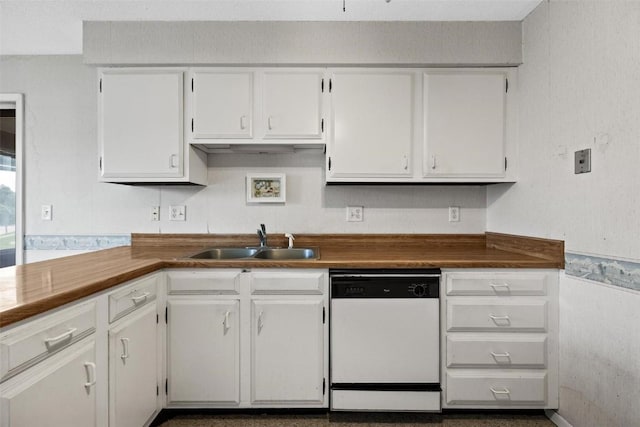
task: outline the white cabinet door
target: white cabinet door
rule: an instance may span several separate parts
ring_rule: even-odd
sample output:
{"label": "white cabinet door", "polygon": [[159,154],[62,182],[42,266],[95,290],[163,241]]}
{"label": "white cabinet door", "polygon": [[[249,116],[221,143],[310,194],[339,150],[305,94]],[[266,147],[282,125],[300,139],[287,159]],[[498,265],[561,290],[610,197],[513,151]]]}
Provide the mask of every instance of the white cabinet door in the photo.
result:
{"label": "white cabinet door", "polygon": [[430,70],[424,74],[424,98],[425,150],[423,170],[425,176],[462,177],[501,177],[505,175],[505,133],[506,73],[501,71],[474,70],[470,71],[446,71]]}
{"label": "white cabinet door", "polygon": [[151,304],[131,315],[116,327],[109,332],[110,412],[109,423],[111,427],[121,427],[125,426],[136,427],[144,425],[155,412],[157,405],[157,389],[158,385],[157,372],[158,357],[157,352],[157,336],[156,309],[155,304]]}
{"label": "white cabinet door", "polygon": [[323,304],[322,300],[284,300],[254,300],[252,301],[251,328],[252,346],[251,363],[252,367],[251,386],[251,403],[256,404],[269,404],[291,402],[298,404],[321,404],[323,400],[324,349]]}
{"label": "white cabinet door", "polygon": [[251,138],[253,134],[253,89],[254,73],[250,71],[198,71],[193,73],[192,80],[193,95],[192,99],[193,113],[193,139],[200,139]]}
{"label": "white cabinet door", "polygon": [[265,138],[305,138],[316,139],[322,137],[321,121],[322,79],[322,73],[315,71],[268,71],[264,73],[263,106],[263,122]]}
{"label": "white cabinet door", "polygon": [[184,168],[183,161],[184,154],[183,143],[183,72],[174,70],[104,70],[101,75],[99,102],[99,137],[101,149],[101,178],[139,178],[182,177]]}
{"label": "white cabinet door", "polygon": [[331,128],[331,136],[327,150],[327,177],[411,177],[411,149],[414,137],[414,116],[415,76],[413,71],[335,71],[331,78],[332,121]]}
{"label": "white cabinet door", "polygon": [[199,296],[196,298],[170,298],[168,302],[168,377],[169,403],[207,403],[231,406],[239,404],[239,300],[217,300]]}
{"label": "white cabinet door", "polygon": [[46,427],[88,427],[97,425],[96,410],[96,375],[94,338],[90,338],[68,348],[33,368],[5,382],[0,389],[0,425],[15,427],[37,426]]}

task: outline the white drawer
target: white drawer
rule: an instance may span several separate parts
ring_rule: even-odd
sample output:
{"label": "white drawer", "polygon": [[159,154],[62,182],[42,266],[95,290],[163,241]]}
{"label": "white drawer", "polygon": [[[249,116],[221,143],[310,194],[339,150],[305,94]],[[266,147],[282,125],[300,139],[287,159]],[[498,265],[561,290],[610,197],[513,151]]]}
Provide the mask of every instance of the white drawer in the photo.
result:
{"label": "white drawer", "polygon": [[251,272],[251,286],[252,294],[312,294],[323,295],[325,287],[326,276],[324,271],[269,271],[262,270]]}
{"label": "white drawer", "polygon": [[157,290],[159,283],[159,275],[156,274],[140,279],[134,281],[122,289],[109,294],[109,321],[112,322],[132,312],[150,302],[155,301],[157,294]]}
{"label": "white drawer", "polygon": [[450,299],[446,303],[447,325],[447,331],[522,331],[545,332],[547,328],[547,302],[543,300],[536,300],[516,299],[502,300],[486,299],[481,302],[477,299],[470,301],[464,298]]}
{"label": "white drawer", "polygon": [[476,334],[472,335],[452,334],[447,336],[446,351],[448,368],[492,367],[501,368],[545,368],[547,364],[547,337],[543,335],[529,334],[525,335],[507,334]]}
{"label": "white drawer", "polygon": [[484,370],[486,371],[473,371],[447,372],[446,379],[446,403],[450,405],[463,405],[467,406],[484,405],[505,407],[514,406],[544,406],[547,399],[547,375],[545,371],[537,372],[499,372]]}
{"label": "white drawer", "polygon": [[186,294],[238,295],[240,292],[240,279],[243,269],[222,269],[218,270],[204,269],[198,270],[170,271],[167,274],[167,287],[169,295]]}
{"label": "white drawer", "polygon": [[69,308],[33,321],[11,330],[0,337],[0,377],[4,380],[47,358],[47,357],[95,332],[96,324],[96,306],[94,301]]}
{"label": "white drawer", "polygon": [[493,272],[488,273],[478,272],[463,272],[459,273],[446,273],[445,278],[446,288],[445,290],[447,295],[456,296],[468,295],[481,296],[490,295],[497,296],[540,295],[546,295],[548,286],[552,278],[551,274],[547,272],[511,272],[507,273]]}

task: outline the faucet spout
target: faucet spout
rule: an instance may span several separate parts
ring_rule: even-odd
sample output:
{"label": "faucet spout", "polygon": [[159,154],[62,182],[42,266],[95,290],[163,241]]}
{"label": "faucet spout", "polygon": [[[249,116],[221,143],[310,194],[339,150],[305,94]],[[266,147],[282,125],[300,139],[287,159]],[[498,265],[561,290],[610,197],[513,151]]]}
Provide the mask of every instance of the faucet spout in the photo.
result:
{"label": "faucet spout", "polygon": [[257,230],[257,234],[259,238],[260,242],[260,247],[267,247],[267,237],[266,228],[264,224],[260,224],[260,228],[258,229]]}

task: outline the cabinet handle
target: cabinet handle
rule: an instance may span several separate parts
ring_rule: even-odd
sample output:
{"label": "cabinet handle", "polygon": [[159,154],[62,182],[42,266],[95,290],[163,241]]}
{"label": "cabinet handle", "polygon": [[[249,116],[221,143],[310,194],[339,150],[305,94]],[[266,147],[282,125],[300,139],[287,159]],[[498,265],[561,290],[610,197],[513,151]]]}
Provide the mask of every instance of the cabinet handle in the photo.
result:
{"label": "cabinet handle", "polygon": [[129,339],[127,338],[121,338],[121,340],[123,348],[123,353],[121,356],[121,358],[123,361],[129,358],[129,352],[128,347]]}
{"label": "cabinet handle", "polygon": [[85,362],[84,365],[87,375],[87,381],[84,385],[88,392],[90,388],[96,384],[96,377],[95,373],[96,367],[95,363],[91,362]]}
{"label": "cabinet handle", "polygon": [[492,387],[490,387],[490,389],[494,394],[499,395],[509,395],[510,393],[510,392],[507,388],[503,388],[503,390],[497,390]]}
{"label": "cabinet handle", "polygon": [[146,292],[138,296],[131,297],[131,298],[135,305],[142,301],[145,301],[150,294],[149,292]]}
{"label": "cabinet handle", "polygon": [[257,324],[258,329],[258,333],[260,333],[264,325],[263,320],[263,313],[262,310],[259,314]]}
{"label": "cabinet handle", "polygon": [[496,353],[492,351],[489,353],[495,358],[500,358],[498,357],[506,358],[510,358],[510,353],[506,352],[502,353]]}
{"label": "cabinet handle", "polygon": [[70,328],[65,332],[55,337],[49,338],[44,340],[45,344],[47,348],[48,349],[59,341],[65,338],[71,338],[73,334],[77,329],[78,328]]}
{"label": "cabinet handle", "polygon": [[170,160],[169,165],[170,163],[170,168],[177,168],[178,166],[177,162],[178,158],[178,156],[177,154],[174,154],[170,155]]}
{"label": "cabinet handle", "polygon": [[224,315],[223,326],[225,331],[229,329],[230,327],[229,321],[230,311],[226,311]]}
{"label": "cabinet handle", "polygon": [[431,157],[431,168],[435,170],[436,168],[436,157],[437,156],[433,155]]}
{"label": "cabinet handle", "polygon": [[244,115],[240,117],[240,126],[241,130],[245,130],[247,126],[246,122],[247,116]]}
{"label": "cabinet handle", "polygon": [[269,116],[268,119],[268,129],[271,130],[272,130],[274,126],[273,125],[273,120],[272,116]]}
{"label": "cabinet handle", "polygon": [[503,324],[501,325],[500,322],[502,321],[506,322],[507,325],[510,325],[510,318],[508,315],[500,316],[496,316],[492,314],[490,314],[489,317],[493,320],[496,325],[500,326],[504,326]]}

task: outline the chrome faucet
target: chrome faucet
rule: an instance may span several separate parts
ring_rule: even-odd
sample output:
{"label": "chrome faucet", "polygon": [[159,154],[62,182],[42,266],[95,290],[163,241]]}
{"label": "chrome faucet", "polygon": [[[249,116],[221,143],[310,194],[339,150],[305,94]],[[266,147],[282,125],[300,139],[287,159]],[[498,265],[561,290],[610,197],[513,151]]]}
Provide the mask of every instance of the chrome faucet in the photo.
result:
{"label": "chrome faucet", "polygon": [[260,228],[258,229],[257,230],[257,234],[260,240],[260,247],[267,247],[267,237],[266,228],[264,224],[260,224]]}

